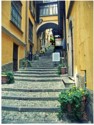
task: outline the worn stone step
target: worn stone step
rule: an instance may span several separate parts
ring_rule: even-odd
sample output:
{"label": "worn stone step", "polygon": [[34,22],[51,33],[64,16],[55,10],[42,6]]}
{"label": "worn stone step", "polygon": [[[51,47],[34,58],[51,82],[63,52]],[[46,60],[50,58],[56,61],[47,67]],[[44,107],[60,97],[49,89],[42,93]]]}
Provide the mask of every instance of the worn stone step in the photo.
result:
{"label": "worn stone step", "polygon": [[32,78],[28,77],[30,78],[23,76],[25,77],[16,77],[15,75],[14,79],[20,81],[25,81],[38,82],[43,82],[41,81],[46,82],[51,81],[49,82],[53,81],[51,82],[56,81],[61,81],[61,79],[57,77],[52,78],[50,77],[42,78],[38,78],[34,77]]}
{"label": "worn stone step", "polygon": [[8,123],[6,124],[16,124],[14,123],[18,124],[22,124],[35,123],[39,123],[37,124],[42,123],[63,123],[61,122],[66,123],[69,122],[67,120],[61,121],[59,120],[57,116],[58,114],[58,112],[36,112],[38,111],[34,112],[22,112],[16,111],[18,112],[13,111],[9,111],[3,110],[2,113],[2,123],[4,124]]}
{"label": "worn stone step", "polygon": [[45,69],[39,68],[41,69],[31,68],[26,68],[24,69],[19,69],[19,71],[45,71],[43,72],[48,71],[57,71],[57,67],[56,69],[52,68],[54,69],[48,69],[50,68]]}
{"label": "worn stone step", "polygon": [[47,78],[43,77],[29,77],[28,79],[28,76],[22,75],[18,76],[15,76],[14,79],[21,79],[25,80],[23,79],[32,80],[36,80],[34,81],[41,80],[49,80],[47,81],[52,80],[60,80],[58,81],[62,80],[62,78],[57,76],[55,77],[45,77]]}
{"label": "worn stone step", "polygon": [[42,70],[50,70],[48,69],[52,70],[57,69],[56,67],[50,67],[52,68],[48,67],[36,67],[38,68],[34,67],[28,67],[24,68],[20,68],[19,70],[21,69],[24,70],[35,69],[39,70],[37,69]]}
{"label": "worn stone step", "polygon": [[54,108],[52,107],[56,108],[60,106],[60,103],[59,103],[57,98],[53,97],[55,98],[35,98],[37,99],[33,98],[30,98],[26,97],[28,98],[21,97],[23,98],[19,97],[5,97],[7,98],[3,98],[2,101],[2,106],[16,107],[21,108],[46,108],[47,106],[48,110],[50,108]]}
{"label": "worn stone step", "polygon": [[56,74],[56,71],[18,71],[15,73],[19,73],[30,74]]}
{"label": "worn stone step", "polygon": [[35,78],[41,77],[39,78],[43,77],[41,78],[51,77],[49,78],[55,77],[59,77],[58,74],[26,74],[16,73],[15,72],[14,77],[17,76],[21,77],[19,76],[27,77],[37,77]]}
{"label": "worn stone step", "polygon": [[[18,107],[6,106],[2,106],[2,110],[8,111],[12,111],[23,112],[58,112],[59,110],[59,108],[46,108],[48,107],[44,108],[28,108]],[[25,101],[25,103],[26,103],[26,102]]]}
{"label": "worn stone step", "polygon": [[40,68],[47,68],[47,69],[51,68],[55,68],[54,65],[55,64],[51,62],[50,61],[48,65],[48,61],[47,63],[35,63],[31,64],[31,68],[34,68],[32,67],[37,68],[35,67]]}
{"label": "worn stone step", "polygon": [[42,97],[27,97],[29,96],[25,97],[21,96],[19,98],[19,94],[18,96],[4,96],[3,94],[2,99],[13,100],[25,100],[29,101],[27,100],[32,101],[51,101],[58,100],[58,97],[44,97],[46,96]]}
{"label": "worn stone step", "polygon": [[[21,97],[22,96],[23,97],[35,98],[36,97],[36,98],[39,98],[39,97],[50,97],[51,98],[51,97],[58,97],[60,93],[62,90],[61,91],[60,90],[57,91],[56,89],[55,91],[51,91],[49,92],[49,90],[48,91],[46,90],[46,91],[34,91],[34,90],[33,91],[26,91],[23,88],[22,90],[20,89],[18,92],[17,89],[6,89],[5,91],[4,90],[2,90],[2,96],[10,96],[11,97],[11,96]],[[6,90],[8,90],[6,91]],[[14,90],[14,91],[13,90]],[[21,91],[20,90],[21,90]]]}
{"label": "worn stone step", "polygon": [[[37,92],[38,93],[38,92],[45,92],[45,93],[47,92],[47,93],[50,92],[50,93],[52,92],[52,93],[54,93],[54,94],[57,95],[55,94],[56,92],[59,92],[62,91],[63,89],[57,89],[57,88],[56,89],[19,89],[18,87],[16,90],[15,88],[2,88],[2,93],[5,93],[6,95],[9,94],[9,91],[11,91],[11,93],[13,95],[17,94],[15,92],[20,92],[22,96],[22,93],[21,92],[27,92],[28,95],[30,93],[31,96],[31,92],[34,92],[34,93]],[[64,89],[67,89],[67,88],[64,88]],[[23,93],[26,94],[26,93]],[[55,93],[54,92],[55,92]],[[42,93],[41,94],[42,94]],[[38,95],[39,95],[39,94]]]}
{"label": "worn stone step", "polygon": [[33,90],[38,89],[44,89],[42,90],[49,89],[54,89],[52,90],[57,89],[64,89],[65,87],[63,82],[61,81],[54,81],[48,82],[50,81],[46,82],[38,82],[24,81],[15,81],[15,83],[11,84],[7,84],[9,85],[5,84],[1,87],[4,88],[10,88],[15,89],[13,88],[17,89],[21,88],[19,89],[35,89]]}

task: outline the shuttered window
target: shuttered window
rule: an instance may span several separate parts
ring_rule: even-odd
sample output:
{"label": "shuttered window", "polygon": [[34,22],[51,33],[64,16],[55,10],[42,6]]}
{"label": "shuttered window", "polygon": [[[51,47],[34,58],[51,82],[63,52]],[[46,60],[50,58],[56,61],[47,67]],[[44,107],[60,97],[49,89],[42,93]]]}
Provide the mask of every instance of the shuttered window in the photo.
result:
{"label": "shuttered window", "polygon": [[22,20],[21,13],[22,5],[20,1],[12,1],[11,4],[11,20],[17,27],[21,29],[21,18]]}
{"label": "shuttered window", "polygon": [[33,42],[33,26],[30,20],[29,21],[29,41],[32,42]]}

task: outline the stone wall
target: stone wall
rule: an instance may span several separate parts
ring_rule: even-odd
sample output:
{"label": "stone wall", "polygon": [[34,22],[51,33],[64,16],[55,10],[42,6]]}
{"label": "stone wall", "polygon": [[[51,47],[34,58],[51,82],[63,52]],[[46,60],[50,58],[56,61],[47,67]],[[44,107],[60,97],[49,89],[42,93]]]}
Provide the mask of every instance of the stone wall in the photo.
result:
{"label": "stone wall", "polygon": [[88,103],[86,109],[86,110],[88,117],[89,121],[92,123],[94,123],[93,118],[93,111],[94,113],[93,104],[93,93],[94,95],[93,91],[89,90],[90,94],[90,100],[89,98]]}
{"label": "stone wall", "polygon": [[[93,108],[93,91],[88,89],[88,90],[90,93],[90,98],[87,103],[86,110],[88,117],[89,122],[93,123],[93,111],[94,113]],[[79,74],[77,74],[76,78],[77,76],[76,81],[76,86],[81,88],[85,88],[85,80],[84,76],[82,76]]]}
{"label": "stone wall", "polygon": [[13,63],[9,63],[7,64],[2,66],[2,72],[11,71],[13,71]]}

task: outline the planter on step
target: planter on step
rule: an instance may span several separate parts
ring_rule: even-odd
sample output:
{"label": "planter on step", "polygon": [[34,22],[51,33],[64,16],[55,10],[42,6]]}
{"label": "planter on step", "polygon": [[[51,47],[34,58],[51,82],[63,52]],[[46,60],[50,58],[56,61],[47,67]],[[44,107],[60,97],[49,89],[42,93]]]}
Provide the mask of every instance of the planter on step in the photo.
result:
{"label": "planter on step", "polygon": [[4,84],[8,82],[8,80],[7,75],[2,75],[2,84]]}
{"label": "planter on step", "polygon": [[66,67],[61,67],[61,74],[66,74]]}

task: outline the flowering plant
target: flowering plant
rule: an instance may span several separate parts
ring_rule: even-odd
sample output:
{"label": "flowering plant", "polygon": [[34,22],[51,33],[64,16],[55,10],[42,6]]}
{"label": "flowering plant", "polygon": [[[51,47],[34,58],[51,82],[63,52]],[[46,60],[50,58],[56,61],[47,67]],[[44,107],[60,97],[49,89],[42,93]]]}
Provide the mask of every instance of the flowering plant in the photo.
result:
{"label": "flowering plant", "polygon": [[74,118],[75,120],[80,119],[82,118],[85,112],[85,108],[89,97],[89,93],[87,89],[77,88],[75,87],[77,86],[74,86],[68,90],[66,90],[62,91],[60,95],[59,96],[59,100],[58,100],[60,103],[61,104],[60,107],[61,110],[59,114],[60,117],[59,118],[61,117],[62,118],[64,113],[65,113],[69,116],[70,114],[71,118]]}

